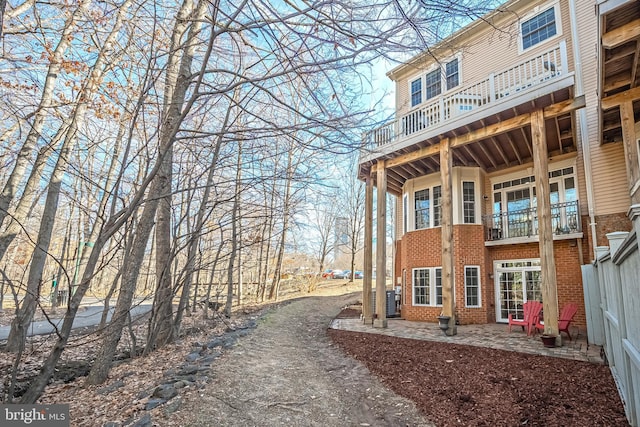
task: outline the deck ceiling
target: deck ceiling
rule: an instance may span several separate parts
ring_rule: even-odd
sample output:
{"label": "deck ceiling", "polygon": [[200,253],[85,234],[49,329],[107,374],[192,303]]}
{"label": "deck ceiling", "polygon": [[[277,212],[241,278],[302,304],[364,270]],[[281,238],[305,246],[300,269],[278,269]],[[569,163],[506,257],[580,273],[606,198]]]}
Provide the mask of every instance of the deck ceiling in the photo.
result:
{"label": "deck ceiling", "polygon": [[[488,137],[452,149],[453,166],[461,166],[478,167],[487,172],[492,172],[519,165],[531,164],[532,160],[532,142],[530,124],[519,127],[508,127],[506,131],[496,133]],[[509,109],[491,115],[433,138],[426,139],[378,159],[390,160],[439,143],[442,138],[461,136],[480,129],[499,124],[507,120],[530,113],[537,109],[548,107],[554,104],[572,99],[573,95],[573,88],[569,87]],[[576,151],[576,145],[574,113],[570,112],[545,120],[547,145],[549,156],[555,156]],[[403,185],[407,180],[440,171],[439,152],[428,156],[387,168],[387,190],[394,194],[401,194]],[[359,176],[363,179],[371,173],[372,163],[360,164]],[[376,176],[375,172],[372,176],[375,185]]]}
{"label": "deck ceiling", "polygon": [[[604,16],[602,24],[601,85],[602,97],[603,99],[638,87],[640,82],[640,1],[634,1],[611,12]],[[619,106],[602,111],[602,142],[606,143],[622,141],[622,133]],[[634,106],[635,121],[640,120],[640,102],[635,101]]]}

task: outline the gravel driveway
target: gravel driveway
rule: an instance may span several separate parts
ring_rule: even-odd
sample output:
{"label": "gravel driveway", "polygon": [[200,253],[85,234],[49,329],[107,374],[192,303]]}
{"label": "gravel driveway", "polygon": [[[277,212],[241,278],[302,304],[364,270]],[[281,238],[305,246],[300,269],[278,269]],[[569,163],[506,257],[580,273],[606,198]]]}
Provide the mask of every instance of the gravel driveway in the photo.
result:
{"label": "gravel driveway", "polygon": [[212,381],[196,395],[187,399],[180,409],[183,425],[204,426],[425,426],[431,425],[420,415],[412,402],[398,396],[381,385],[359,362],[347,357],[332,345],[325,332],[330,321],[345,305],[356,301],[356,294],[338,296],[316,296],[297,299],[268,312],[260,321],[258,327],[249,335],[240,339],[235,347],[226,352],[212,367]]}

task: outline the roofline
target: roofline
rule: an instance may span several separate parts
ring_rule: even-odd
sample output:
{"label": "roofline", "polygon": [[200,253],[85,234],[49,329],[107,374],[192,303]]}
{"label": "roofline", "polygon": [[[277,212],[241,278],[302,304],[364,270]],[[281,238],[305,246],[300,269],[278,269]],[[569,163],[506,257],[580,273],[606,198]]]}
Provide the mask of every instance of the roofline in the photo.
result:
{"label": "roofline", "polygon": [[453,41],[460,38],[469,36],[470,31],[477,32],[483,30],[485,26],[490,26],[490,22],[508,9],[520,4],[527,5],[531,4],[530,0],[508,0],[503,3],[490,12],[461,28],[449,36],[430,47],[426,50],[414,56],[408,60],[392,69],[386,73],[387,77],[394,81],[396,76],[415,64],[420,62],[426,57],[432,57],[431,51],[436,50],[441,47],[448,45]]}

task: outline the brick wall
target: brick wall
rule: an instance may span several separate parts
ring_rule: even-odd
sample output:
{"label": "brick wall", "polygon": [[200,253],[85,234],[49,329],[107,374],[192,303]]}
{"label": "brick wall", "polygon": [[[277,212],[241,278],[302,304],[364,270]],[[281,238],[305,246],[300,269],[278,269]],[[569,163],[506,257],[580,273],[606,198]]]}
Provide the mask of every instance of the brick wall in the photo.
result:
{"label": "brick wall", "polygon": [[[479,324],[495,322],[495,282],[493,268],[493,261],[500,260],[539,258],[539,247],[537,242],[525,244],[505,245],[484,247],[484,227],[477,225],[454,225],[454,242],[455,293],[457,313],[460,324]],[[408,320],[436,322],[436,317],[441,313],[441,307],[412,306],[412,268],[441,267],[441,228],[433,228],[406,233],[398,244],[396,264],[398,266],[397,275],[402,276],[402,270],[406,268],[406,284],[403,291],[402,317]],[[554,255],[557,273],[558,303],[561,309],[567,302],[576,302],[580,307],[574,319],[575,325],[586,326],[582,281],[578,247],[580,240],[573,239],[554,242]],[[464,278],[464,266],[480,266],[481,308],[465,307]],[[585,263],[590,259],[585,253]]]}

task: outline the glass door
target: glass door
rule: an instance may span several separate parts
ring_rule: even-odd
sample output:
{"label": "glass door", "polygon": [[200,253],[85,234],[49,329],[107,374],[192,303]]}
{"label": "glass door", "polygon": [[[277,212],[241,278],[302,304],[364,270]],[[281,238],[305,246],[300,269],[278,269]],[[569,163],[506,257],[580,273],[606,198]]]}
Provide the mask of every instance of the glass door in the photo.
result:
{"label": "glass door", "polygon": [[496,305],[497,309],[496,318],[498,322],[507,322],[510,313],[517,319],[523,319],[523,303],[530,300],[535,300],[542,301],[541,282],[541,270],[539,261],[533,260],[531,261],[509,261],[496,263],[494,267],[495,274],[496,298]]}

